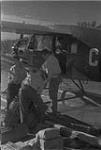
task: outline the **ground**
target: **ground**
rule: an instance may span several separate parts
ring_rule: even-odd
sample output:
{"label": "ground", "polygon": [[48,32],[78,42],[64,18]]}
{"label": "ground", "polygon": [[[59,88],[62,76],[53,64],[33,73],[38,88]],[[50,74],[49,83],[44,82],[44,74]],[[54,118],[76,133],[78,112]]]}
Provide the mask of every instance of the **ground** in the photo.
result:
{"label": "ground", "polygon": [[[60,111],[62,113],[67,114],[73,117],[83,121],[91,124],[97,127],[101,127],[101,108],[90,105],[84,104],[86,103],[79,98],[74,98],[76,99],[71,99],[63,102],[59,102],[58,105],[58,111]],[[70,97],[74,95],[75,96],[74,94],[69,91],[74,90],[78,90],[78,88],[73,84],[71,80],[67,79],[63,79],[62,85],[61,83],[60,86],[58,94],[58,98],[59,98],[64,90],[66,90],[65,98],[66,97]],[[88,81],[88,83],[84,82],[83,84],[85,88],[85,90],[96,94],[101,94],[101,82],[92,82]],[[1,91],[4,91],[7,87],[7,82],[8,70],[10,66],[4,64],[2,65],[1,76]],[[48,90],[44,90],[42,94],[42,97],[44,101],[50,100],[49,97]],[[1,107],[3,110],[6,106],[6,99],[5,95],[1,95]],[[99,103],[101,104],[101,99],[100,97]]]}

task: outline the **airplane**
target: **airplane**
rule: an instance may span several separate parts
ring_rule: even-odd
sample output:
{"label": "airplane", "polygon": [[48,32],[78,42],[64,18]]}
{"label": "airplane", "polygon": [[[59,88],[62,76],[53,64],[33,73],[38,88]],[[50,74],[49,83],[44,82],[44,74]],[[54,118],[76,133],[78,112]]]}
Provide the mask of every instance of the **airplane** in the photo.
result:
{"label": "airplane", "polygon": [[[13,52],[17,53],[20,58],[26,63],[33,65],[33,69],[35,67],[40,68],[40,67],[43,62],[43,60],[41,56],[42,54],[42,50],[46,48],[50,51],[53,51],[55,55],[58,59],[62,70],[62,74],[63,78],[70,79],[71,79],[74,84],[79,88],[80,92],[75,92],[74,90],[75,96],[68,98],[61,97],[58,101],[62,101],[75,98],[78,97],[82,98],[84,101],[91,102],[89,103],[98,106],[96,107],[101,107],[100,101],[101,97],[101,95],[95,95],[95,93],[87,93],[84,88],[82,82],[83,81],[92,81],[101,82],[101,40],[100,42],[101,36],[101,30],[96,28],[85,28],[74,25],[53,25],[47,26],[43,25],[33,25],[22,23],[18,23],[12,22],[2,21],[1,31],[4,32],[13,32],[19,34],[20,34],[20,38],[12,45],[12,52]],[[61,115],[56,118],[54,116],[48,115],[50,116],[46,116],[46,120],[55,122],[56,123],[60,123],[68,127],[91,134],[98,131],[90,125],[81,121],[81,122],[67,115]],[[75,81],[78,80],[78,82]]]}
{"label": "airplane", "polygon": [[[52,25],[48,26],[42,25],[34,25],[22,23],[18,23],[12,22],[2,21],[1,30],[3,32],[13,32],[19,34],[20,34],[20,39],[16,41],[12,47],[12,51],[18,54],[23,60],[30,64],[34,67],[40,68],[40,67],[43,62],[41,51],[46,47],[49,51],[53,51],[57,58],[58,58],[62,71],[63,77],[66,78],[70,78],[75,85],[79,88],[80,92],[76,92],[72,91],[77,95],[73,97],[80,97],[85,101],[89,102],[97,106],[101,107],[101,104],[99,104],[99,94],[97,98],[98,102],[92,100],[92,96],[93,94],[93,99],[96,99],[95,94],[85,92],[85,90],[82,83],[83,80],[100,82],[101,80],[101,41],[100,43],[101,35],[101,30],[96,28],[87,28],[81,27],[74,25]],[[60,101],[64,99],[65,100],[66,99],[62,97],[64,96],[66,91],[64,91],[61,97]],[[75,81],[76,78],[78,82]]]}
{"label": "airplane", "polygon": [[[100,100],[101,97],[100,94],[90,93],[86,92],[84,88],[82,81],[92,81],[101,82],[101,41],[100,43],[101,35],[101,29],[93,28],[87,28],[81,27],[74,25],[52,25],[48,26],[44,25],[36,25],[21,23],[2,21],[1,27],[1,31],[4,32],[11,32],[16,33],[20,35],[20,37],[12,46],[12,52],[13,52],[17,53],[19,57],[23,59],[23,61],[28,63],[32,65],[36,68],[40,68],[43,62],[42,55],[41,51],[45,48],[46,48],[51,51],[53,51],[56,56],[58,59],[62,70],[62,74],[63,78],[67,78],[71,79],[74,84],[79,88],[79,92],[77,91],[73,91],[73,93],[77,96],[71,97],[71,99],[74,98],[78,97],[82,98],[85,102],[89,102],[94,105],[101,107]],[[59,101],[70,99],[70,98],[64,98],[64,96],[67,91],[64,91]]]}
{"label": "airplane", "polygon": [[[52,25],[48,26],[44,25],[34,25],[22,23],[18,23],[12,22],[2,21],[2,23],[1,28],[2,32],[14,32],[18,34],[20,34],[20,39],[16,41],[12,47],[12,51],[13,51],[19,55],[23,60],[28,62],[28,63],[33,65],[33,67],[37,67],[40,68],[40,67],[43,62],[41,51],[46,47],[49,51],[53,51],[57,58],[58,58],[62,71],[63,77],[66,78],[70,78],[73,82],[80,90],[81,91],[83,96],[86,94],[83,86],[82,81],[92,81],[101,82],[101,40],[100,42],[101,36],[101,29],[97,28],[94,28],[80,27],[76,25]],[[77,83],[75,79],[79,81]]]}
{"label": "airplane", "polygon": [[[29,52],[27,53],[33,52],[32,61],[33,65],[35,65],[33,61],[36,61],[34,57],[35,53],[38,52],[42,51],[42,49],[46,48],[50,50],[53,50],[56,55],[59,59],[60,65],[61,63],[62,70],[65,74],[66,70],[66,61],[67,57],[69,60],[68,55],[71,59],[72,55],[73,57],[77,57],[75,64],[75,69],[80,73],[80,79],[81,79],[83,75],[89,80],[96,81],[101,81],[101,54],[101,41],[100,43],[101,35],[101,30],[96,28],[87,28],[81,27],[74,25],[54,25],[48,26],[34,25],[19,23],[7,22],[3,21],[2,24],[1,28],[2,32],[14,32],[21,35],[20,39],[16,42],[12,48],[14,49],[18,48],[17,53],[21,52],[22,51]],[[23,34],[27,34],[31,36],[27,38],[27,37],[23,39]],[[76,74],[74,71],[72,74]],[[26,53],[23,53],[24,57],[25,56],[24,54]],[[79,78],[79,76],[76,77]]]}

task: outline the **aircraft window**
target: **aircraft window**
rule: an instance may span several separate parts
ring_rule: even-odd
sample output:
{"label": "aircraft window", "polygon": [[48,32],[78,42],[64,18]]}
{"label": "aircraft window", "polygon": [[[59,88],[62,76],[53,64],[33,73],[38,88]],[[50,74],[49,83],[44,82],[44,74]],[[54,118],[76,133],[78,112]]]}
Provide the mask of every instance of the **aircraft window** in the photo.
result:
{"label": "aircraft window", "polygon": [[52,36],[46,35],[36,35],[35,38],[35,50],[41,51],[42,50],[45,48],[49,49],[47,50],[52,50]]}
{"label": "aircraft window", "polygon": [[28,38],[22,38],[24,39],[20,39],[17,44],[18,47],[21,48],[26,48],[26,47],[28,43]]}
{"label": "aircraft window", "polygon": [[57,36],[59,37],[56,37],[56,44],[55,42],[56,51],[59,50],[62,52],[63,51],[67,52],[68,50],[69,52],[69,42],[68,37],[61,36]]}

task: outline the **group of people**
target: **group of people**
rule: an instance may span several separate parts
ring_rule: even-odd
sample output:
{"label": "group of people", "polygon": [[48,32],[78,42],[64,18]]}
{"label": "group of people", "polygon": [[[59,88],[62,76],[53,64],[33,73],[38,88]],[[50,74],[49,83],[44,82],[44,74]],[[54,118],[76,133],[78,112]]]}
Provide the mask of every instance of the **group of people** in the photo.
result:
{"label": "group of people", "polygon": [[[14,98],[18,96],[20,104],[21,104],[23,119],[23,121],[28,123],[31,124],[31,122],[30,122],[33,117],[33,115],[35,116],[36,114],[37,118],[36,116],[37,120],[39,115],[39,119],[42,119],[44,115],[44,114],[47,110],[47,106],[44,103],[41,97],[41,93],[47,84],[48,82],[49,84],[49,94],[50,98],[52,101],[52,111],[56,116],[57,112],[57,96],[59,85],[61,81],[61,69],[58,61],[54,54],[46,49],[45,48],[42,52],[42,56],[44,60],[44,62],[41,67],[40,69],[35,69],[32,64],[27,64],[25,65],[18,56],[15,56],[15,65],[12,66],[10,70],[10,74],[9,79],[7,97],[7,110],[9,110],[13,100],[14,100]],[[26,69],[27,66],[27,71]],[[34,114],[32,113],[35,112]]]}

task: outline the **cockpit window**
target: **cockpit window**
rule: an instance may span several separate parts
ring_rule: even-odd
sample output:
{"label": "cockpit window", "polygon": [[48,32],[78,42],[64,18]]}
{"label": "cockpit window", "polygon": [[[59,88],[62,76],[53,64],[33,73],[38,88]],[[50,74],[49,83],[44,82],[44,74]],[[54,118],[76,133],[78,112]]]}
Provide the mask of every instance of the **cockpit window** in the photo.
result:
{"label": "cockpit window", "polygon": [[62,36],[57,36],[56,39],[56,45],[55,43],[56,49],[64,50],[68,50],[68,48],[69,42],[68,37]]}
{"label": "cockpit window", "polygon": [[47,50],[52,50],[52,41],[53,37],[50,35],[51,36],[47,35],[36,35],[35,38],[35,50],[41,51],[42,50],[45,48],[49,49]]}
{"label": "cockpit window", "polygon": [[17,44],[18,48],[26,48],[26,47],[28,43],[28,37],[26,37],[24,38],[19,40]]}

